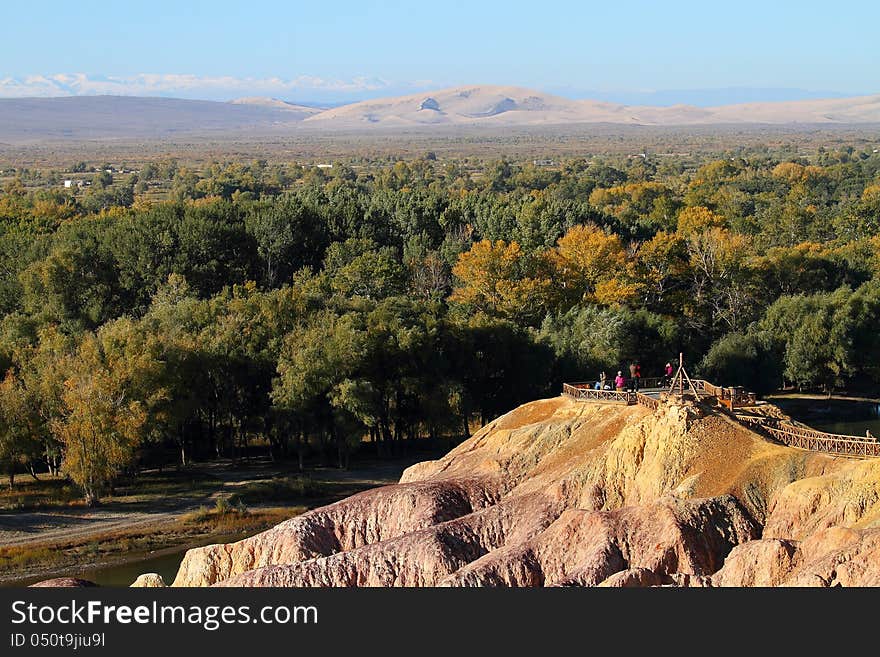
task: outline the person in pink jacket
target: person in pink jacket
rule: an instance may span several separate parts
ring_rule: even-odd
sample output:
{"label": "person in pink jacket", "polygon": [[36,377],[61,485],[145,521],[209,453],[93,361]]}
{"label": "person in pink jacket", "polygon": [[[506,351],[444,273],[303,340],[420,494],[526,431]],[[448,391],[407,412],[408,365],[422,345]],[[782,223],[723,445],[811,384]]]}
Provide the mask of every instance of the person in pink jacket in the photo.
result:
{"label": "person in pink jacket", "polygon": [[617,391],[619,392],[623,390],[625,386],[626,381],[622,374],[622,371],[618,371],[617,375],[615,378],[615,386]]}

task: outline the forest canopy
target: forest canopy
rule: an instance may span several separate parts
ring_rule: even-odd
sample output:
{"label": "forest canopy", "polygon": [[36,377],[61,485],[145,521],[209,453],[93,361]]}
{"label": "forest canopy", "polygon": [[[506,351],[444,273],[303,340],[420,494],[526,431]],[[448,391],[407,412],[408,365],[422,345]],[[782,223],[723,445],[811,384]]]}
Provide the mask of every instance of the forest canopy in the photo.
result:
{"label": "forest canopy", "polygon": [[[472,422],[485,422],[527,400],[557,394],[561,381],[591,379],[638,359],[649,377],[680,352],[708,379],[764,392],[788,385],[826,389],[880,384],[880,155],[847,148],[784,161],[764,152],[712,159],[687,168],[649,157],[568,159],[551,168],[506,159],[478,165],[429,156],[370,168],[335,162],[333,169],[219,162],[198,171],[170,163],[150,163],[122,181],[103,171],[86,187],[70,190],[13,177],[0,194],[0,463],[13,485],[15,473],[63,470],[94,501],[120,473],[167,461],[243,455],[258,441],[279,457],[330,453],[344,467],[351,452],[366,439],[388,455],[401,440],[468,435]],[[163,197],[149,192],[162,180]]]}

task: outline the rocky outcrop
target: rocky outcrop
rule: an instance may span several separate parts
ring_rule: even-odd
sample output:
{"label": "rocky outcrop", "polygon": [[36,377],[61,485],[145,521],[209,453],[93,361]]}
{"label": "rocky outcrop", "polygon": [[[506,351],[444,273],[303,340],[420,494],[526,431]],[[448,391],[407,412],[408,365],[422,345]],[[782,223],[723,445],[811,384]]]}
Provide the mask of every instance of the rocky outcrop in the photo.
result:
{"label": "rocky outcrop", "polygon": [[189,550],[172,585],[177,586],[715,586],[844,585],[875,581],[880,529],[872,529],[880,512],[880,463],[854,461],[784,447],[758,435],[726,415],[690,404],[665,403],[657,410],[576,402],[558,397],[529,403],[493,421],[444,457],[408,468],[396,485],[371,490],[309,512],[241,542]]}
{"label": "rocky outcrop", "polygon": [[315,510],[280,524],[264,533],[232,544],[209,546],[188,551],[172,586],[197,586],[211,584],[248,571],[269,565],[297,563],[353,550],[366,545],[381,544],[393,539],[470,513],[477,509],[492,505],[500,499],[501,483],[495,479],[443,482],[421,482],[381,488],[363,492],[332,505]]}
{"label": "rocky outcrop", "polygon": [[786,586],[819,586],[824,587],[847,586],[880,586],[880,529],[862,530],[848,530],[844,528],[834,528],[817,533],[801,544],[803,566],[794,569],[782,583]]}
{"label": "rocky outcrop", "polygon": [[134,582],[129,586],[132,588],[142,588],[163,587],[167,586],[162,576],[156,573],[147,573],[138,576]]}
{"label": "rocky outcrop", "polygon": [[456,519],[402,535],[390,540],[375,542],[320,558],[256,569],[226,580],[223,584],[233,586],[431,586],[440,584],[444,577],[483,555],[511,543],[516,544],[536,535],[550,524],[560,511],[560,502],[551,498],[536,499],[527,497],[508,500]]}
{"label": "rocky outcrop", "polygon": [[598,587],[621,588],[633,588],[662,586],[664,582],[664,578],[650,569],[644,568],[635,568],[620,571],[616,573],[600,583]]}
{"label": "rocky outcrop", "polygon": [[713,586],[758,586],[762,587],[776,586],[783,582],[800,560],[800,554],[796,543],[778,539],[746,542],[733,548],[725,561],[723,566],[711,579]]}
{"label": "rocky outcrop", "polygon": [[670,497],[650,505],[624,508],[616,511],[587,511],[580,509],[568,509],[548,528],[529,541],[495,551],[465,566],[445,580],[442,584],[472,586],[499,585],[515,586],[566,585],[595,586],[620,571],[632,569],[648,569],[661,578],[677,573],[707,575],[717,570],[732,547],[757,536],[757,527],[732,496],[703,500],[686,500]]}
{"label": "rocky outcrop", "polygon": [[89,587],[93,587],[97,586],[94,582],[80,578],[68,577],[59,577],[45,580],[29,585],[36,588],[43,587],[78,588]]}
{"label": "rocky outcrop", "polygon": [[765,537],[783,537],[801,540],[825,529],[838,526],[847,527],[865,527],[875,525],[880,521],[880,459],[852,460],[839,458],[814,475],[802,478],[785,487],[775,499],[764,529]]}
{"label": "rocky outcrop", "polygon": [[835,527],[820,531],[801,542],[772,539],[748,542],[734,549],[719,572],[711,577],[712,586],[876,586],[880,585],[880,529],[858,530],[841,527]]}

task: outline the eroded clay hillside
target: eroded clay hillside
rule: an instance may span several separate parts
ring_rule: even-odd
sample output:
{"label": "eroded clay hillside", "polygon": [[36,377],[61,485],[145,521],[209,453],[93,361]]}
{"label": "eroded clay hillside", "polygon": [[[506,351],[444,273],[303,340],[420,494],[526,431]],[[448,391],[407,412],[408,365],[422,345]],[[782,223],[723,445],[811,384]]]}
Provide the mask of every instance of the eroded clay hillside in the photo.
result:
{"label": "eroded clay hillside", "polygon": [[174,586],[445,586],[662,585],[696,586],[880,584],[880,460],[852,460],[779,446],[721,414],[688,405],[665,403],[657,410],[576,402],[563,397],[526,404],[494,421],[440,460],[417,464],[406,471],[398,484],[371,490],[299,516],[244,541],[189,550],[174,582]]}

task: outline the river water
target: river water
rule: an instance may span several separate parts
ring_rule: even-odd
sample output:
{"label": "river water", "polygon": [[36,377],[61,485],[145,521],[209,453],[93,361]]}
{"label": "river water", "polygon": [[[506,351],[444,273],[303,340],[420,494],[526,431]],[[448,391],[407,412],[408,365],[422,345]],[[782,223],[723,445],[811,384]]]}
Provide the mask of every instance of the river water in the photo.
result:
{"label": "river water", "polygon": [[816,429],[833,433],[864,437],[867,429],[875,436],[880,437],[880,405],[874,402],[839,399],[826,400],[794,398],[773,400],[777,405],[794,418]]}
{"label": "river water", "polygon": [[148,557],[143,560],[96,568],[79,570],[78,576],[102,586],[115,587],[128,587],[142,573],[157,573],[161,575],[166,583],[170,585],[176,574],[186,550],[182,550],[163,555]]}
{"label": "river water", "polygon": [[850,435],[860,437],[865,437],[866,430],[870,430],[871,434],[880,438],[880,418],[872,418],[874,419],[838,421],[814,421],[811,426],[818,429],[831,433]]}
{"label": "river water", "polygon": [[[170,585],[174,578],[187,550],[198,546],[191,544],[184,547],[170,548],[145,555],[141,558],[133,558],[122,563],[93,566],[75,566],[60,572],[29,577],[5,583],[0,586],[19,587],[47,579],[59,577],[75,577],[91,581],[100,586],[107,587],[129,587],[139,575],[145,573],[157,573],[162,576],[166,584]],[[238,534],[227,536],[213,537],[202,545],[233,542],[245,538],[249,534]]]}

